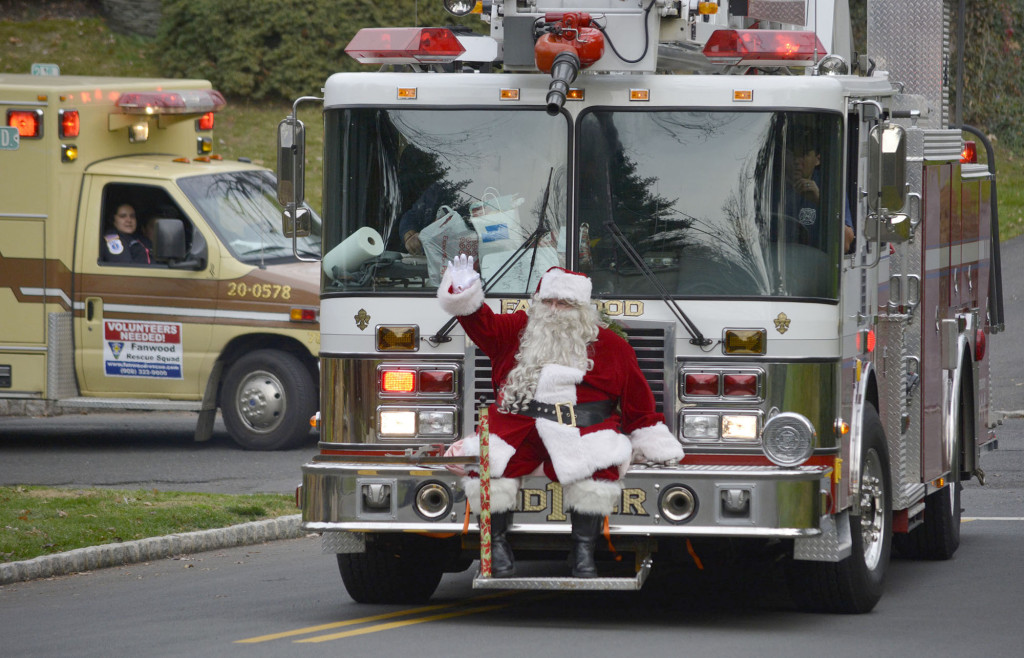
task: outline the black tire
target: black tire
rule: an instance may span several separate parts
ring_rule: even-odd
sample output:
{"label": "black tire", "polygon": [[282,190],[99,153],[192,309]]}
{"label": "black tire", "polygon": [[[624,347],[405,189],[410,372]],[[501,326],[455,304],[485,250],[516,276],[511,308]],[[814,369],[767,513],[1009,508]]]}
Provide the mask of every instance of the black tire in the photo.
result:
{"label": "black tire", "polygon": [[301,445],[310,433],[309,419],[316,411],[318,404],[316,386],[311,373],[297,357],[287,352],[265,349],[252,352],[240,358],[229,367],[221,388],[220,405],[225,424],[233,439],[244,448],[252,450],[274,450],[292,448]]}
{"label": "black tire", "polygon": [[348,593],[357,603],[372,604],[400,604],[421,603],[430,599],[439,584],[444,572],[448,556],[445,543],[439,540],[411,535],[397,538],[388,538],[370,535],[367,539],[366,551],[362,553],[337,554],[337,560],[342,579]]}
{"label": "black tire", "polygon": [[864,429],[860,463],[860,488],[861,516],[849,516],[852,544],[851,555],[840,562],[789,561],[791,594],[798,607],[806,611],[851,614],[869,613],[881,598],[889,563],[893,533],[892,526],[890,472],[884,432],[876,410],[867,406],[864,416]]}
{"label": "black tire", "polygon": [[926,496],[923,522],[909,533],[897,535],[894,539],[894,544],[900,556],[912,559],[947,560],[952,557],[960,545],[961,507],[962,484],[960,480],[961,460],[961,451],[964,444],[966,424],[970,409],[961,403],[956,443],[953,447],[952,461],[948,484],[940,490]]}

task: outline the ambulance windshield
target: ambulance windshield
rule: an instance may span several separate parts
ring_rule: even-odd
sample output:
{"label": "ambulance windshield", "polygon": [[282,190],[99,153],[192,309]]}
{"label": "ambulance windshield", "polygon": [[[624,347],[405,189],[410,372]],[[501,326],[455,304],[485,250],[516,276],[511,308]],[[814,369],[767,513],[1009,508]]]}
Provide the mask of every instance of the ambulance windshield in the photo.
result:
{"label": "ambulance windshield", "polygon": [[[474,255],[485,282],[494,282],[492,292],[519,295],[536,288],[539,276],[551,266],[566,264],[565,224],[567,191],[568,123],[564,117],[549,117],[544,110],[462,110],[448,109],[364,109],[328,110],[325,114],[325,143],[339,145],[337,152],[327,151],[324,170],[340,174],[324,182],[324,216],[331,218],[324,226],[324,293],[346,290],[432,292],[440,282],[446,263],[461,252]],[[517,252],[523,256],[502,275],[498,272]]]}
{"label": "ambulance windshield", "polygon": [[[783,112],[641,112],[597,111],[584,114],[579,123],[578,211],[581,234],[580,269],[592,274],[595,296],[653,297],[663,287],[670,295],[682,297],[737,297],[788,296],[837,299],[843,228],[848,216],[842,201],[842,126],[839,114]],[[655,282],[624,254],[607,230],[607,222],[615,223],[662,285]]]}
{"label": "ambulance windshield", "polygon": [[[291,238],[283,235],[281,231],[282,207],[277,203],[275,177],[268,171],[253,170],[179,178],[178,185],[236,258],[245,263],[278,263],[295,261]],[[320,218],[311,211],[312,235],[298,240],[298,253],[311,257],[320,256]]]}

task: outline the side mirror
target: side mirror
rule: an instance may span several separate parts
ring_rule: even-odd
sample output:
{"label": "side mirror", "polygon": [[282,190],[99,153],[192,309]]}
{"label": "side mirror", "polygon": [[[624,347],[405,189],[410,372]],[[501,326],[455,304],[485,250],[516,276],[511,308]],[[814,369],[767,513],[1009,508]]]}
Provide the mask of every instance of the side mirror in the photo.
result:
{"label": "side mirror", "polygon": [[296,209],[291,204],[287,204],[282,214],[282,233],[287,238],[301,238],[311,235],[311,214],[310,209],[304,206],[300,206]]}
{"label": "side mirror", "polygon": [[277,137],[277,197],[280,204],[286,207],[290,204],[299,205],[304,201],[304,163],[305,146],[304,123],[290,115],[278,124]]}
{"label": "side mirror", "polygon": [[874,213],[886,211],[890,213],[900,212],[905,206],[907,197],[906,174],[906,134],[901,126],[894,124],[880,124],[871,129],[868,169],[868,202],[870,210]]}
{"label": "side mirror", "polygon": [[186,256],[186,240],[183,222],[179,219],[160,218],[155,220],[153,239],[153,247],[155,259],[159,262],[181,261]]}

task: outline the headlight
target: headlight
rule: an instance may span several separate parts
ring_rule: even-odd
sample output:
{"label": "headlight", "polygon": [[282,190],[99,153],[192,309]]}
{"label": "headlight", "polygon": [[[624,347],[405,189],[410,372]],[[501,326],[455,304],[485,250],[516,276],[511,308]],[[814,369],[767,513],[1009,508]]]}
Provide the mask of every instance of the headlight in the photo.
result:
{"label": "headlight", "polygon": [[758,417],[754,415],[731,415],[727,414],[722,416],[722,437],[724,440],[739,441],[756,441],[757,437],[758,421]]}
{"label": "headlight", "polygon": [[787,412],[778,414],[769,420],[765,425],[762,436],[762,447],[765,454],[776,465],[787,467],[796,466],[805,462],[812,454],[816,432],[811,422],[805,417],[799,414]]}
{"label": "headlight", "polygon": [[691,441],[716,441],[719,437],[719,418],[717,414],[686,414],[683,419],[683,439]]}
{"label": "headlight", "polygon": [[419,416],[419,435],[439,435],[450,436],[454,434],[454,412],[449,410],[422,410],[418,412]]}

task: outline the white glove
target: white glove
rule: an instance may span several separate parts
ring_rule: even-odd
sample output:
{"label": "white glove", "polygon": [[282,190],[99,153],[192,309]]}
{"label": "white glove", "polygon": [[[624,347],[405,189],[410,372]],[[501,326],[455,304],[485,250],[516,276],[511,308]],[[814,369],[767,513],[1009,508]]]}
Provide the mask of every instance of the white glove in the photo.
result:
{"label": "white glove", "polygon": [[449,261],[447,269],[451,274],[452,291],[456,293],[460,293],[471,287],[474,283],[480,279],[480,275],[474,270],[474,258],[465,254],[460,254],[453,260]]}

